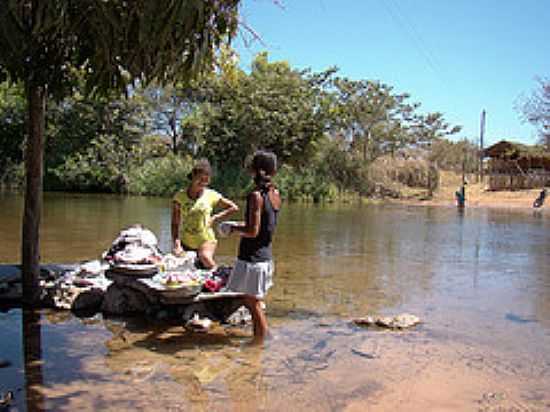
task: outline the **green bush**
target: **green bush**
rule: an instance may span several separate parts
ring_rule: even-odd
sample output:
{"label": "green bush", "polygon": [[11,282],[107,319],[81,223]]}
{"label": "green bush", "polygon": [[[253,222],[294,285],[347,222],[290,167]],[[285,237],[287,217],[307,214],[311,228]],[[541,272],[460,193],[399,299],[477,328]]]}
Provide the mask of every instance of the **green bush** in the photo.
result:
{"label": "green bush", "polygon": [[289,166],[283,166],[280,170],[275,180],[283,198],[290,201],[312,201],[316,203],[324,201],[334,201],[338,196],[338,189],[335,183],[330,181],[328,176],[321,170],[317,168],[300,169]]}
{"label": "green bush", "polygon": [[170,196],[177,192],[188,184],[188,175],[192,168],[192,159],[188,157],[180,157],[169,152],[165,157],[147,159],[143,164],[129,171],[128,178],[128,192],[132,194],[162,196]]}
{"label": "green bush", "polygon": [[82,152],[78,152],[71,155],[59,166],[50,170],[63,184],[63,189],[82,191],[122,193],[127,192],[128,180],[128,171],[133,169],[136,160],[140,158],[139,151],[126,150],[117,137],[112,135],[101,135],[92,140],[89,146]]}
{"label": "green bush", "polygon": [[253,185],[252,178],[246,169],[240,166],[234,165],[216,165],[214,176],[212,182],[212,187],[224,194],[226,196],[232,199],[241,199],[245,198],[247,193],[252,189]]}
{"label": "green bush", "polygon": [[11,159],[5,159],[4,162],[3,168],[0,172],[0,188],[5,189],[10,189],[17,190],[24,187],[25,181],[25,168],[23,162],[16,162]]}

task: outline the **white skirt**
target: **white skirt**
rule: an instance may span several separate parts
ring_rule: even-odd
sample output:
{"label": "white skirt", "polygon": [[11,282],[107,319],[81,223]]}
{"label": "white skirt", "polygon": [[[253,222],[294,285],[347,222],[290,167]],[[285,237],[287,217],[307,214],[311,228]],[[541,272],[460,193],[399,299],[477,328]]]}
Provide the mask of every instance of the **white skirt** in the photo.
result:
{"label": "white skirt", "polygon": [[231,274],[226,285],[226,289],[230,291],[244,293],[248,295],[254,296],[259,299],[263,299],[269,290],[273,285],[273,278],[274,266],[273,261],[260,262],[254,263],[237,259]]}

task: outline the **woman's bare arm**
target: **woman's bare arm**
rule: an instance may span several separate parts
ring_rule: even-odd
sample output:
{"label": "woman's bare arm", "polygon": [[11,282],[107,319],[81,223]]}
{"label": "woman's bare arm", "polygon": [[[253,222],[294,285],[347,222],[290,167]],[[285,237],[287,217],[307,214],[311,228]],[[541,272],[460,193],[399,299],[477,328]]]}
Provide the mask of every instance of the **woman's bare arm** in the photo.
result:
{"label": "woman's bare arm", "polygon": [[181,248],[180,237],[179,233],[181,222],[180,203],[174,200],[172,204],[171,223],[171,227],[172,247],[175,249]]}
{"label": "woman's bare arm", "polygon": [[224,209],[211,217],[211,224],[215,223],[215,222],[223,219],[229,215],[234,213],[238,211],[239,207],[232,201],[226,198],[222,197],[217,204],[218,208],[219,207]]}
{"label": "woman's bare arm", "polygon": [[248,201],[249,206],[248,209],[248,216],[246,216],[246,222],[241,226],[236,226],[232,227],[232,232],[236,232],[245,237],[253,238],[258,236],[260,228],[261,217],[261,213],[263,205],[263,198],[257,190],[249,194]]}
{"label": "woman's bare arm", "polygon": [[271,203],[273,207],[276,211],[279,211],[281,207],[281,199],[279,191],[275,188],[272,188],[268,193],[269,198]]}

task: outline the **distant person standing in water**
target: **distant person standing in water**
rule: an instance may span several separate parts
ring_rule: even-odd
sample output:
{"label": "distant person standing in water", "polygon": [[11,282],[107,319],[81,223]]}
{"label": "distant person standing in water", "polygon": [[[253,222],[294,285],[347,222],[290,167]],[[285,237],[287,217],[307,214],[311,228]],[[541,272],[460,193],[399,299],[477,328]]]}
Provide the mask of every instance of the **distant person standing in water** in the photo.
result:
{"label": "distant person standing in water", "polygon": [[[217,242],[213,228],[214,223],[237,211],[238,207],[235,203],[227,199],[214,190],[208,188],[211,179],[212,171],[208,160],[202,158],[194,166],[189,176],[190,181],[187,187],[174,196],[172,206],[171,232],[173,245],[173,252],[177,255],[186,250],[193,250],[197,252],[200,264],[207,269],[214,269],[216,265],[214,258]],[[211,215],[215,208],[223,208],[221,212]]]}
{"label": "distant person standing in water", "polygon": [[539,195],[535,200],[533,204],[533,208],[537,208],[535,209],[541,208],[544,204],[546,196],[547,195],[546,188],[543,188],[539,194]]}
{"label": "distant person standing in water", "polygon": [[244,301],[252,316],[254,331],[254,342],[259,343],[263,342],[268,330],[267,320],[262,307],[262,302],[268,290],[272,286],[274,267],[272,253],[272,240],[277,221],[277,216],[281,206],[280,194],[271,180],[277,171],[277,159],[274,153],[263,151],[257,151],[253,157],[249,170],[253,176],[255,186],[247,197],[244,221],[231,227],[231,232],[240,234],[241,238],[237,260],[227,283],[227,290],[238,292],[246,294]]}
{"label": "distant person standing in water", "polygon": [[465,192],[465,185],[468,184],[464,181],[460,188],[455,192],[455,196],[456,202],[458,208],[464,208],[465,206],[466,195]]}

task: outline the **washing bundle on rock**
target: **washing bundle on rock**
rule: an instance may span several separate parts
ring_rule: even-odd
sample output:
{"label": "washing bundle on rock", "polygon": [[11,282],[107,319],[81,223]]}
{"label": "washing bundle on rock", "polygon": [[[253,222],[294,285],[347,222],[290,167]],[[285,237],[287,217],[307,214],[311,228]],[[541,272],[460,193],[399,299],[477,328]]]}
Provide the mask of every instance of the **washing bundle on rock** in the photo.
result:
{"label": "washing bundle on rock", "polygon": [[158,248],[158,242],[156,236],[149,230],[144,228],[140,225],[135,225],[122,231],[112,244],[109,250],[103,254],[103,259],[110,264],[110,270],[119,273],[140,276],[151,276],[158,272],[158,266],[162,259],[162,254]]}

